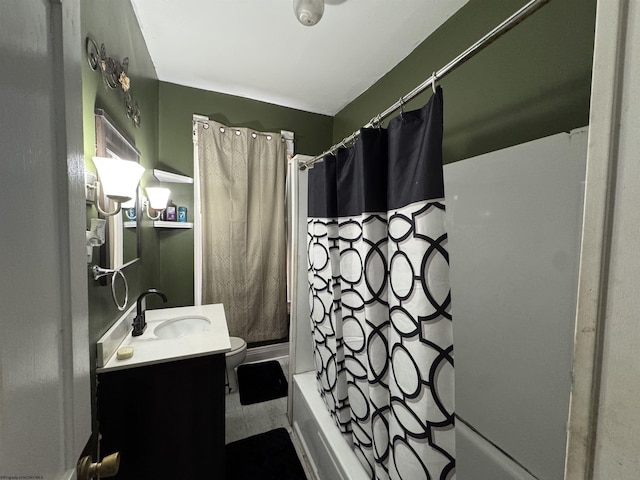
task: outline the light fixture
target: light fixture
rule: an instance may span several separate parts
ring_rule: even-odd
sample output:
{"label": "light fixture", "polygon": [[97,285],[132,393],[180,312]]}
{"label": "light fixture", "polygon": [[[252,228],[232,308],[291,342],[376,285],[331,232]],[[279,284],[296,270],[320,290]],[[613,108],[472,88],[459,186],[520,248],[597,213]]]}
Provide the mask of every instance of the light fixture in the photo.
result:
{"label": "light fixture", "polygon": [[318,23],[322,17],[324,12],[324,0],[293,0],[293,6],[296,17],[300,23],[306,26],[312,26]]}
{"label": "light fixture", "polygon": [[[97,190],[96,203],[96,207],[101,214],[105,216],[109,216],[114,215],[120,212],[122,204],[136,198],[136,192],[139,181],[144,171],[144,167],[133,161],[114,158],[98,157],[93,157],[93,161],[98,173],[99,180],[96,184]],[[109,213],[100,206],[100,188],[108,199],[116,204],[116,209]]]}
{"label": "light fixture", "polygon": [[[164,209],[166,208],[170,193],[170,189],[161,187],[148,187],[145,189],[149,199],[145,199],[143,207],[148,217],[153,220],[159,219]],[[149,211],[150,209],[154,210],[158,213],[152,216]]]}
{"label": "light fixture", "polygon": [[134,197],[127,201],[121,203],[121,208],[126,209],[132,208],[135,207],[136,203],[136,198]]}

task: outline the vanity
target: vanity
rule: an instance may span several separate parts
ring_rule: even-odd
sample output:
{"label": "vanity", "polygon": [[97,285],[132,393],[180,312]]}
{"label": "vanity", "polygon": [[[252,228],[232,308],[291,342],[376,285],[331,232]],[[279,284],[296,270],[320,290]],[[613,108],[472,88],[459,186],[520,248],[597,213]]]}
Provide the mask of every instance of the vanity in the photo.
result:
{"label": "vanity", "polygon": [[[98,394],[97,416],[99,424],[101,456],[120,451],[120,470],[115,478],[140,480],[149,479],[179,479],[184,480],[200,478],[224,479],[225,419],[224,391],[225,381],[225,353],[231,349],[223,305],[214,305],[170,308],[146,311],[146,329],[141,336],[132,337],[131,324],[136,313],[134,304],[98,342]],[[117,357],[127,353],[130,346],[133,350],[133,357],[121,359]]]}

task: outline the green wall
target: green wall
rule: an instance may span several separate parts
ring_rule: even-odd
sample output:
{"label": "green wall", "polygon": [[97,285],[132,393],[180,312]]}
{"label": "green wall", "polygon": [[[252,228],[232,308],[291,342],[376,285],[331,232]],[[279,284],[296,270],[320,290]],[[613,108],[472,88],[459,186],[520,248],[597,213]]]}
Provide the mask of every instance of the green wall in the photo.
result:
{"label": "green wall", "polygon": [[[82,2],[82,31],[107,46],[107,52],[119,58],[129,56],[132,91],[141,108],[142,123],[140,128],[134,128],[124,112],[121,92],[105,87],[99,74],[82,65],[85,153],[89,160],[95,151],[93,112],[95,107],[103,108],[135,142],[142,155],[141,162],[147,169],[160,168],[189,176],[193,175],[192,114],[201,114],[229,125],[249,127],[265,131],[291,130],[296,133],[296,153],[317,154],[357,129],[462,51],[526,2],[522,0],[472,0],[420,45],[411,54],[333,118],[257,101],[158,81],[129,0],[106,2]],[[445,127],[444,140],[445,162],[454,161],[588,124],[590,78],[596,0],[554,0],[541,10],[441,81],[445,95]],[[145,219],[142,228],[142,250],[141,261],[125,269],[130,288],[130,302],[143,290],[153,286],[165,290],[169,297],[169,307],[193,304],[193,231],[153,229]],[[90,341],[95,342],[120,314],[112,303],[109,289],[101,286],[89,277]],[[193,211],[193,188],[189,185],[169,184],[175,204],[187,206],[190,216]],[[407,109],[420,107],[429,97],[428,91],[408,104]],[[141,182],[142,187],[157,183],[147,171]],[[153,309],[161,304],[150,298],[150,305]],[[93,170],[92,162],[87,159],[87,168]]]}
{"label": "green wall", "polygon": [[[192,114],[201,114],[227,125],[252,128],[261,131],[271,131],[290,130],[295,132],[295,143],[296,153],[316,154],[331,145],[332,126],[333,120],[329,117],[239,97],[160,82],[159,93],[160,104],[159,113],[159,168],[189,176],[193,176]],[[193,305],[193,230],[167,230],[160,232],[160,287],[168,294],[170,306]],[[192,188],[170,183],[173,199],[176,204],[187,206],[189,216],[193,211],[193,199]]]}
{"label": "green wall", "polygon": [[[100,72],[91,70],[87,62],[82,65],[83,124],[85,163],[86,169],[95,171],[91,158],[95,155],[95,132],[94,109],[99,108],[104,109],[123,133],[133,140],[141,155],[141,163],[146,169],[153,168],[158,156],[158,83],[155,71],[129,0],[114,0],[107,2],[83,1],[81,5],[81,27],[83,42],[88,34],[99,44],[105,43],[107,54],[122,61],[125,56],[130,58],[128,74],[131,80],[131,92],[141,111],[141,125],[136,129],[126,115],[121,90],[110,90],[103,82]],[[89,328],[91,363],[92,372],[95,371],[96,342],[121,314],[112,301],[110,286],[101,286],[87,271],[89,305]],[[152,279],[157,278],[159,242],[152,228],[144,224],[141,230],[142,240],[142,254],[139,262],[123,268],[129,284],[129,301],[127,307],[133,303],[140,292],[153,285]],[[87,207],[87,217],[97,217],[97,211],[92,207]],[[92,265],[98,262],[100,257],[98,249],[94,248]],[[92,374],[92,400],[95,401],[95,380]],[[146,184],[149,174],[145,173],[141,181],[142,185]]]}
{"label": "green wall", "polygon": [[[105,44],[108,53],[118,58],[129,57],[132,91],[142,110],[141,128],[134,128],[125,114],[121,92],[106,88],[99,74],[84,64],[82,68],[85,153],[87,169],[94,170],[90,158],[95,154],[94,109],[100,107],[136,142],[145,169],[159,168],[189,176],[193,176],[192,114],[201,114],[223,123],[266,131],[292,130],[296,136],[296,153],[316,155],[360,127],[461,52],[523,4],[524,0],[472,0],[387,74],[333,118],[252,100],[158,81],[156,74],[129,0],[102,2],[82,0],[82,32]],[[596,0],[554,0],[539,12],[441,81],[445,95],[444,162],[454,161],[588,124],[590,77]],[[154,230],[149,220],[142,220],[142,252],[140,261],[124,269],[130,286],[129,306],[140,292],[150,287],[160,288],[168,294],[169,306],[193,305],[193,230]],[[109,287],[100,286],[88,273],[91,355],[95,366],[95,342],[121,314],[113,304]],[[190,217],[193,211],[193,189],[191,185],[169,184],[175,204],[187,206]],[[407,109],[420,107],[430,96],[426,92],[407,105]],[[140,182],[143,187],[157,183],[148,171]],[[162,302],[150,297],[148,306],[158,309]]]}
{"label": "green wall", "polygon": [[[192,114],[199,113],[230,125],[249,127],[266,131],[293,130],[296,135],[296,151],[316,153],[331,144],[332,118],[248,99],[159,82],[145,43],[129,0],[115,0],[108,2],[92,2],[84,0],[82,4],[82,25],[83,41],[88,34],[99,44],[104,43],[108,54],[119,60],[129,56],[129,73],[132,93],[141,110],[141,125],[137,129],[126,116],[121,90],[111,90],[105,85],[99,72],[91,70],[87,62],[82,65],[83,122],[85,169],[95,171],[91,158],[95,153],[95,132],[94,109],[104,109],[125,135],[132,139],[141,153],[141,164],[147,169],[141,181],[141,188],[157,184],[150,171],[156,168],[193,176]],[[148,307],[193,305],[193,231],[154,229],[150,220],[144,218],[140,229],[142,247],[139,261],[124,268],[129,286],[128,308],[140,293],[150,287],[162,288],[167,294],[170,302],[164,305],[154,297],[149,297]],[[121,315],[112,300],[110,288],[94,281],[88,269],[89,332],[92,372],[95,372],[96,342]],[[188,206],[189,216],[193,211],[193,185],[168,184],[175,204]],[[97,216],[96,209],[87,206],[87,219]],[[95,379],[92,374],[92,400],[95,408]],[[94,265],[99,260],[99,249],[94,249]]]}
{"label": "green wall", "polygon": [[[554,0],[442,80],[444,99],[444,162],[448,163],[556,133],[587,125],[588,119],[596,0]],[[527,2],[523,0],[471,0],[400,63],[365,92],[336,115],[334,120],[333,141],[337,142],[362,126],[426,79],[436,70],[445,65]],[[418,108],[426,102],[431,94],[429,90],[407,104],[407,109]]]}

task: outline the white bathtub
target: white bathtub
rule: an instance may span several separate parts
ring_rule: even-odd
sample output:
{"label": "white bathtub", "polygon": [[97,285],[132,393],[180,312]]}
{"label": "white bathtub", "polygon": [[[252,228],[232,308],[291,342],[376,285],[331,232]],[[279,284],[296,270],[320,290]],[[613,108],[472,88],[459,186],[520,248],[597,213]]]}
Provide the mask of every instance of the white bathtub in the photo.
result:
{"label": "white bathtub", "polygon": [[369,477],[354,453],[351,447],[338,430],[317,390],[315,372],[293,375],[293,428],[303,448],[308,461],[317,480],[369,480]]}

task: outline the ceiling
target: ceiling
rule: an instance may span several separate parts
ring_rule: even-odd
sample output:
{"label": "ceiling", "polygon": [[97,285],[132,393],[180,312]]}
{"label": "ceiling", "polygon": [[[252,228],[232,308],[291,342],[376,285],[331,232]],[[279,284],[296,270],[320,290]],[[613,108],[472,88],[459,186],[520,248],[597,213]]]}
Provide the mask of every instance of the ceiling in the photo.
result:
{"label": "ceiling", "polygon": [[310,27],[300,25],[293,12],[293,0],[131,0],[159,79],[167,82],[254,99],[316,113],[334,115],[368,88],[403,59],[468,0],[325,0],[324,16],[317,25]]}

